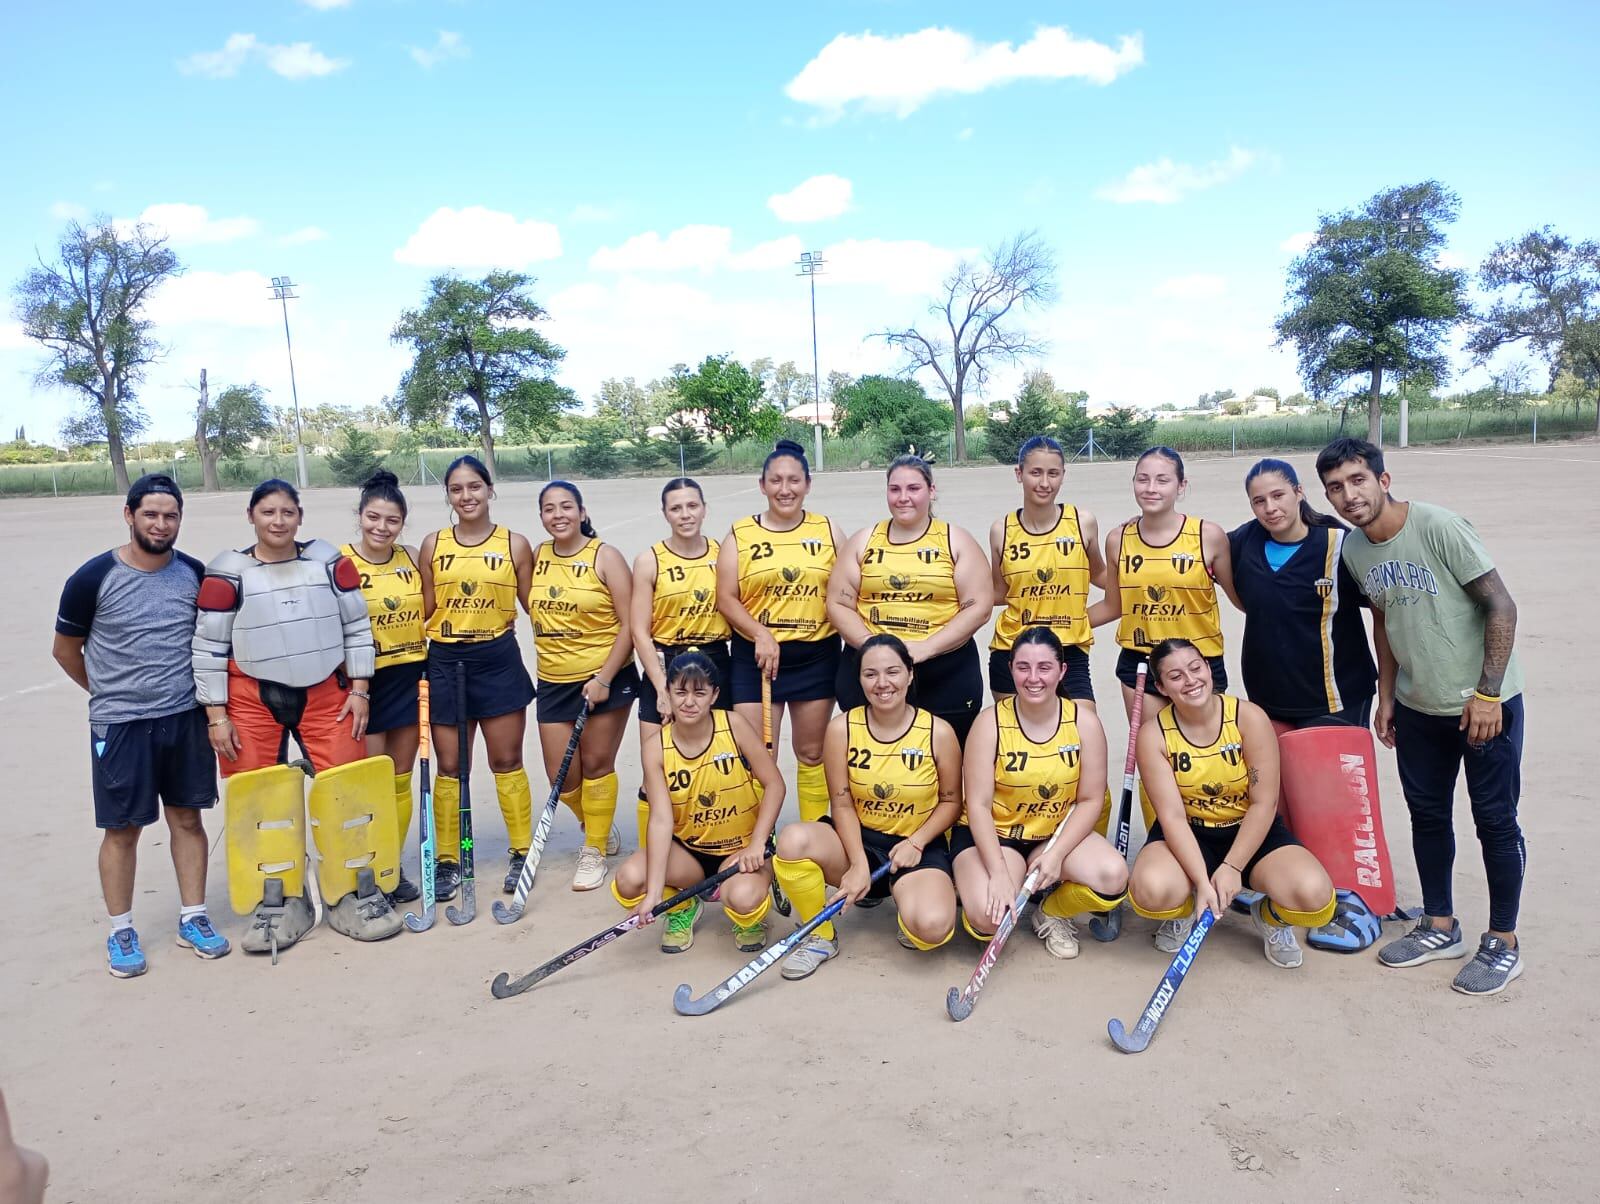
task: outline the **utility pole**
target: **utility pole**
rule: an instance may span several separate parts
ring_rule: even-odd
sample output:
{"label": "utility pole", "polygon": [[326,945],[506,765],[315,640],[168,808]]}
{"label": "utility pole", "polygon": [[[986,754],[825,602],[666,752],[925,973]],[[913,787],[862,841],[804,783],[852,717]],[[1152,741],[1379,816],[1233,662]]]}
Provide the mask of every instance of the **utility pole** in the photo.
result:
{"label": "utility pole", "polygon": [[815,277],[823,271],[825,262],[821,257],[808,252],[803,252],[797,263],[800,270],[797,274],[809,279],[811,310],[811,321],[813,340],[813,357],[815,466],[820,471],[823,466],[823,427],[820,409],[820,375],[817,334]]}
{"label": "utility pole", "polygon": [[293,293],[294,282],[287,276],[276,276],[271,279],[272,295],[282,303],[285,334],[291,380],[291,390],[295,416],[296,448],[299,489],[308,489],[308,475],[300,411],[292,355],[292,344],[287,309],[287,300],[297,299],[297,294]]}

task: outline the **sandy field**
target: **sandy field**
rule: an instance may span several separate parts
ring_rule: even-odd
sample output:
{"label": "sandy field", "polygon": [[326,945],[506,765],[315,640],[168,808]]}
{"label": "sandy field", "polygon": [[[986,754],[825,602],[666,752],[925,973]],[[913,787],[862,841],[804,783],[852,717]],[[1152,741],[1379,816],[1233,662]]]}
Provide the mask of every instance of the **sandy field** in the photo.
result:
{"label": "sandy field", "polygon": [[[1592,1199],[1599,1097],[1587,1043],[1597,1027],[1596,953],[1560,945],[1581,935],[1594,881],[1579,832],[1594,788],[1582,688],[1597,659],[1577,630],[1600,592],[1600,447],[1591,442],[1392,454],[1395,493],[1457,508],[1476,522],[1521,609],[1517,646],[1530,683],[1522,813],[1530,858],[1522,924],[1528,970],[1503,996],[1473,1001],[1447,989],[1458,963],[1386,972],[1369,953],[1348,957],[1310,951],[1298,972],[1273,970],[1245,919],[1230,915],[1211,937],[1149,1052],[1129,1059],[1109,1045],[1106,1018],[1135,1019],[1165,968],[1147,922],[1130,917],[1121,940],[1059,963],[1026,931],[1010,943],[974,1017],[957,1027],[944,1014],[945,989],[966,981],[980,950],[963,935],[929,956],[899,948],[890,907],[848,915],[839,959],[802,984],[769,973],[714,1015],[678,1018],[669,1000],[680,981],[705,992],[744,962],[715,910],[687,956],[660,956],[657,930],[624,939],[513,1001],[492,1000],[487,985],[498,971],[522,972],[621,917],[609,893],[567,890],[581,834],[562,809],[523,923],[503,929],[487,913],[505,866],[505,838],[482,753],[474,775],[481,908],[477,922],[363,947],[321,928],[272,965],[240,953],[206,964],[171,943],[178,902],[162,825],[143,841],[135,910],[151,971],[135,981],[108,977],[89,788],[85,700],[49,658],[54,607],[64,578],[84,559],[126,538],[113,498],[0,502],[4,560],[23,575],[1,617],[0,764],[13,788],[0,816],[8,908],[0,954],[0,1075],[20,1139],[52,1160],[51,1201],[940,1200],[1135,1200],[1174,1190],[1196,1200]],[[629,558],[663,533],[652,480],[587,485],[593,519]],[[1018,498],[1010,469],[940,470],[939,512],[978,535]],[[249,540],[242,494],[191,497],[180,547],[201,558]],[[1194,463],[1187,509],[1231,526],[1247,518],[1243,458]],[[884,515],[881,472],[820,475],[811,502],[850,531]],[[1072,465],[1064,495],[1110,523],[1132,512],[1129,464]],[[1487,923],[1483,876],[1463,789],[1458,796],[1458,907],[1470,942]],[[1392,755],[1381,751],[1384,812],[1403,902],[1419,901]],[[342,541],[354,532],[354,490],[310,493],[305,533]],[[713,533],[758,505],[753,479],[708,478]],[[212,849],[211,914],[235,942],[246,922],[229,911],[223,850]],[[531,484],[501,491],[496,518],[537,536]],[[630,849],[638,741],[630,728],[619,764],[625,849]],[[441,493],[413,490],[412,544],[446,517]],[[1115,700],[1114,646],[1103,628],[1092,658],[1100,697]],[[1127,727],[1117,704],[1102,706],[1116,767]],[[1238,639],[1239,618],[1224,605],[1228,638]]]}

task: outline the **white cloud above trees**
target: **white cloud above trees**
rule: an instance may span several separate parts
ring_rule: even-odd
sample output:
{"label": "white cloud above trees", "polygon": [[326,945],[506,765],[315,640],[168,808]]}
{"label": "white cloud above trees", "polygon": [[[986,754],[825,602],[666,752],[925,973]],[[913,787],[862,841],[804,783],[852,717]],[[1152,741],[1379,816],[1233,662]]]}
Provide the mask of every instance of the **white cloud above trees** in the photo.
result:
{"label": "white cloud above trees", "polygon": [[232,78],[251,62],[259,62],[283,78],[297,80],[331,75],[349,66],[349,60],[332,57],[318,50],[309,42],[279,44],[263,42],[253,33],[233,33],[218,50],[196,52],[178,61],[181,73],[215,79]]}
{"label": "white cloud above trees", "polygon": [[1121,204],[1140,203],[1173,204],[1191,193],[1211,188],[1235,179],[1263,159],[1257,152],[1234,146],[1225,158],[1198,165],[1176,162],[1166,157],[1135,167],[1120,180],[1102,186],[1095,194],[1101,199]]}
{"label": "white cloud above trees", "polygon": [[853,187],[850,180],[835,174],[821,174],[809,178],[787,192],[776,194],[768,198],[767,207],[779,220],[792,223],[807,223],[831,219],[848,211],[851,207]]}
{"label": "white cloud above trees", "polygon": [[520,219],[513,215],[479,206],[461,208],[441,207],[426,218],[392,257],[398,262],[430,267],[521,269],[539,261],[560,257],[563,248],[556,224],[533,218]]}
{"label": "white cloud above trees", "polygon": [[245,216],[213,218],[205,207],[188,203],[158,203],[146,207],[135,219],[116,219],[114,224],[120,229],[126,230],[138,225],[148,226],[160,232],[175,246],[222,243],[252,236],[259,232],[260,227],[256,219]]}

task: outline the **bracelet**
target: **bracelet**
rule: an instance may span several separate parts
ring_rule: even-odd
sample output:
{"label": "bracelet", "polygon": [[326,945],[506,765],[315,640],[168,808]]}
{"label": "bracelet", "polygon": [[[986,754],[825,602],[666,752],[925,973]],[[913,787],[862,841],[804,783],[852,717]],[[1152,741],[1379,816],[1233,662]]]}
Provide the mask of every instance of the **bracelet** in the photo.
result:
{"label": "bracelet", "polygon": [[1238,873],[1242,876],[1243,871],[1225,859],[1224,858],[1222,864],[1234,869],[1236,873]]}
{"label": "bracelet", "polygon": [[230,718],[225,717],[216,721],[208,722],[208,728],[215,728],[231,722]]}
{"label": "bracelet", "polygon": [[1497,703],[1501,702],[1501,696],[1498,694],[1490,694],[1480,690],[1474,690],[1473,695],[1477,700],[1489,703]]}
{"label": "bracelet", "polygon": [[351,690],[348,697],[357,698],[364,700],[370,700],[370,693],[361,691]]}
{"label": "bracelet", "polygon": [[609,691],[611,688],[611,682],[605,681],[596,676],[590,679]]}

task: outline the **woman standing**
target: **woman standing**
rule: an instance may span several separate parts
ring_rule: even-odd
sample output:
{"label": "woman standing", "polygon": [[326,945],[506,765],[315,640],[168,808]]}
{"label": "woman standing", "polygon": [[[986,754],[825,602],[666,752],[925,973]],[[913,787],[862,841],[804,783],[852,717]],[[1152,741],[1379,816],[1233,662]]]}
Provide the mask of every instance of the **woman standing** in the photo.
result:
{"label": "woman standing", "polygon": [[[1039,866],[1043,886],[1061,883],[1033,913],[1032,926],[1050,954],[1067,960],[1080,951],[1072,916],[1085,911],[1111,911],[1120,901],[1127,886],[1127,862],[1095,828],[1104,804],[1107,769],[1106,739],[1096,712],[1059,695],[1066,668],[1065,650],[1058,636],[1045,626],[1024,630],[1012,647],[1010,669],[1017,693],[986,708],[975,725],[964,755],[965,811],[950,840],[964,927],[979,941],[989,940],[1015,899],[1029,870]],[[1045,848],[1059,827],[1061,833],[1052,848]]]}
{"label": "woman standing", "polygon": [[[692,478],[675,478],[662,487],[661,506],[671,534],[636,557],[632,575],[631,629],[634,646],[641,651],[642,674],[639,689],[639,733],[642,751],[657,743],[663,721],[671,714],[666,672],[676,656],[692,651],[702,654],[711,665],[716,707],[726,710],[732,706],[728,641],[731,631],[716,602],[718,542],[702,534],[706,505],[702,489]],[[648,807],[644,785],[639,790],[639,838],[644,847]]]}
{"label": "woman standing", "polygon": [[[453,525],[425,537],[419,557],[429,650],[430,714],[433,746],[438,763],[433,792],[437,842],[436,895],[439,900],[453,899],[460,882],[460,864],[451,854],[460,847],[458,766],[471,763],[471,725],[475,725],[484,741],[505,826],[511,859],[503,890],[513,892],[531,841],[531,789],[522,758],[527,709],[535,694],[514,630],[519,599],[525,608],[533,561],[529,540],[494,522],[489,511],[495,495],[489,470],[475,457],[465,454],[451,463],[444,477],[445,496],[452,509]],[[458,666],[464,667],[469,747],[458,749]]]}
{"label": "woman standing", "polygon": [[[765,917],[771,906],[771,874],[765,853],[786,791],[774,760],[753,729],[739,716],[717,706],[720,692],[715,665],[703,652],[693,651],[678,655],[668,665],[664,695],[672,720],[669,726],[655,725],[655,736],[642,747],[651,839],[618,867],[612,886],[613,897],[648,923],[670,884],[675,891],[691,887],[737,861],[741,871],[722,884],[718,893],[740,952],[756,952],[766,945]],[[663,953],[679,953],[691,948],[702,904],[698,896],[668,911],[661,947]]]}
{"label": "woman standing", "polygon": [[903,455],[891,461],[886,476],[890,518],[856,533],[846,544],[833,569],[828,593],[827,615],[846,643],[837,674],[836,691],[840,707],[847,710],[864,704],[857,651],[872,635],[889,634],[901,638],[918,668],[918,702],[925,709],[947,721],[962,744],[982,704],[983,682],[974,635],[992,613],[989,563],[971,534],[931,514],[936,495],[931,468],[917,456]]}
{"label": "woman standing", "polygon": [[[833,718],[826,733],[824,757],[832,805],[830,817],[785,826],[778,840],[773,870],[804,923],[826,906],[826,887],[832,884],[856,904],[868,893],[871,874],[886,861],[893,867],[886,878],[871,886],[871,898],[894,898],[901,945],[924,952],[947,944],[954,932],[956,901],[945,834],[960,812],[961,751],[951,725],[908,700],[918,669],[906,645],[896,636],[876,633],[863,643],[856,660],[865,704]],[[787,979],[805,978],[839,952],[832,922],[823,924],[786,959],[780,973]]]}
{"label": "woman standing", "polygon": [[1161,923],[1155,942],[1164,952],[1176,952],[1188,937],[1193,915],[1207,909],[1218,917],[1243,886],[1265,895],[1251,906],[1251,914],[1270,963],[1283,968],[1297,968],[1303,961],[1291,924],[1314,928],[1326,923],[1335,911],[1335,890],[1322,864],[1297,842],[1277,814],[1279,763],[1277,738],[1265,713],[1255,705],[1214,689],[1212,668],[1192,641],[1168,638],[1150,653],[1151,678],[1170,704],[1139,732],[1137,754],[1140,776],[1158,817],[1134,864],[1131,893],[1134,910]]}
{"label": "woman standing", "polygon": [[1062,447],[1055,439],[1038,434],[1020,446],[1016,475],[1022,489],[1022,506],[993,523],[990,534],[995,605],[1005,607],[997,619],[990,647],[989,685],[996,702],[1017,692],[1010,671],[1011,647],[1023,630],[1041,625],[1055,632],[1064,647],[1065,672],[1059,687],[1063,697],[1075,699],[1092,711],[1096,706],[1087,653],[1094,640],[1088,617],[1090,584],[1104,588],[1106,579],[1097,520],[1091,512],[1057,501],[1064,479],[1065,459]]}
{"label": "woman standing", "polygon": [[1361,615],[1363,594],[1340,558],[1346,528],[1335,519],[1317,512],[1307,503],[1293,466],[1279,459],[1262,459],[1247,472],[1245,487],[1254,518],[1228,534],[1237,602],[1245,617],[1241,671],[1246,694],[1277,725],[1292,728],[1338,724],[1367,725],[1378,676]]}
{"label": "woman standing", "polygon": [[[1092,626],[1119,617],[1117,640],[1122,649],[1115,669],[1130,718],[1137,668],[1155,645],[1171,637],[1192,641],[1210,665],[1217,692],[1227,686],[1216,585],[1232,595],[1233,587],[1229,543],[1220,525],[1175,510],[1187,487],[1183,460],[1175,450],[1160,446],[1147,449],[1136,463],[1132,485],[1141,516],[1106,534],[1106,597],[1089,612]],[[1153,673],[1147,678],[1146,691],[1159,701]]]}
{"label": "woman standing", "polygon": [[594,890],[605,881],[608,857],[620,850],[620,837],[613,824],[619,788],[614,762],[640,681],[632,659],[632,636],[622,616],[630,614],[632,577],[619,551],[599,540],[576,486],[567,481],[551,481],[539,493],[540,518],[549,537],[535,551],[529,607],[534,620],[539,673],[538,722],[546,773],[553,784],[578,715],[589,714],[578,747],[581,783],[564,790],[561,798],[580,820],[585,833],[572,885],[574,891]]}
{"label": "woman standing", "polygon": [[828,811],[828,789],[822,764],[824,735],[834,706],[835,681],[840,655],[839,637],[827,614],[826,591],[842,536],[832,520],[804,509],[812,478],[803,448],[792,440],[780,440],[765,460],[758,484],[768,504],[762,513],[737,520],[722,543],[717,570],[717,607],[732,625],[731,657],[734,706],[753,728],[761,727],[761,676],[772,681],[772,737],[775,750],[786,710],[792,722],[792,745],[797,761],[797,795],[801,820],[817,820]]}
{"label": "woman standing", "polygon": [[[399,541],[409,510],[395,473],[379,469],[363,484],[357,508],[360,537],[340,550],[356,567],[372,627],[376,656],[365,742],[367,756],[388,755],[395,766],[394,786],[399,844],[404,848],[413,813],[412,770],[419,744],[418,719],[419,685],[426,669],[427,649],[419,554]],[[390,903],[415,901],[420,892],[405,876],[402,862],[397,887],[390,894]]]}

